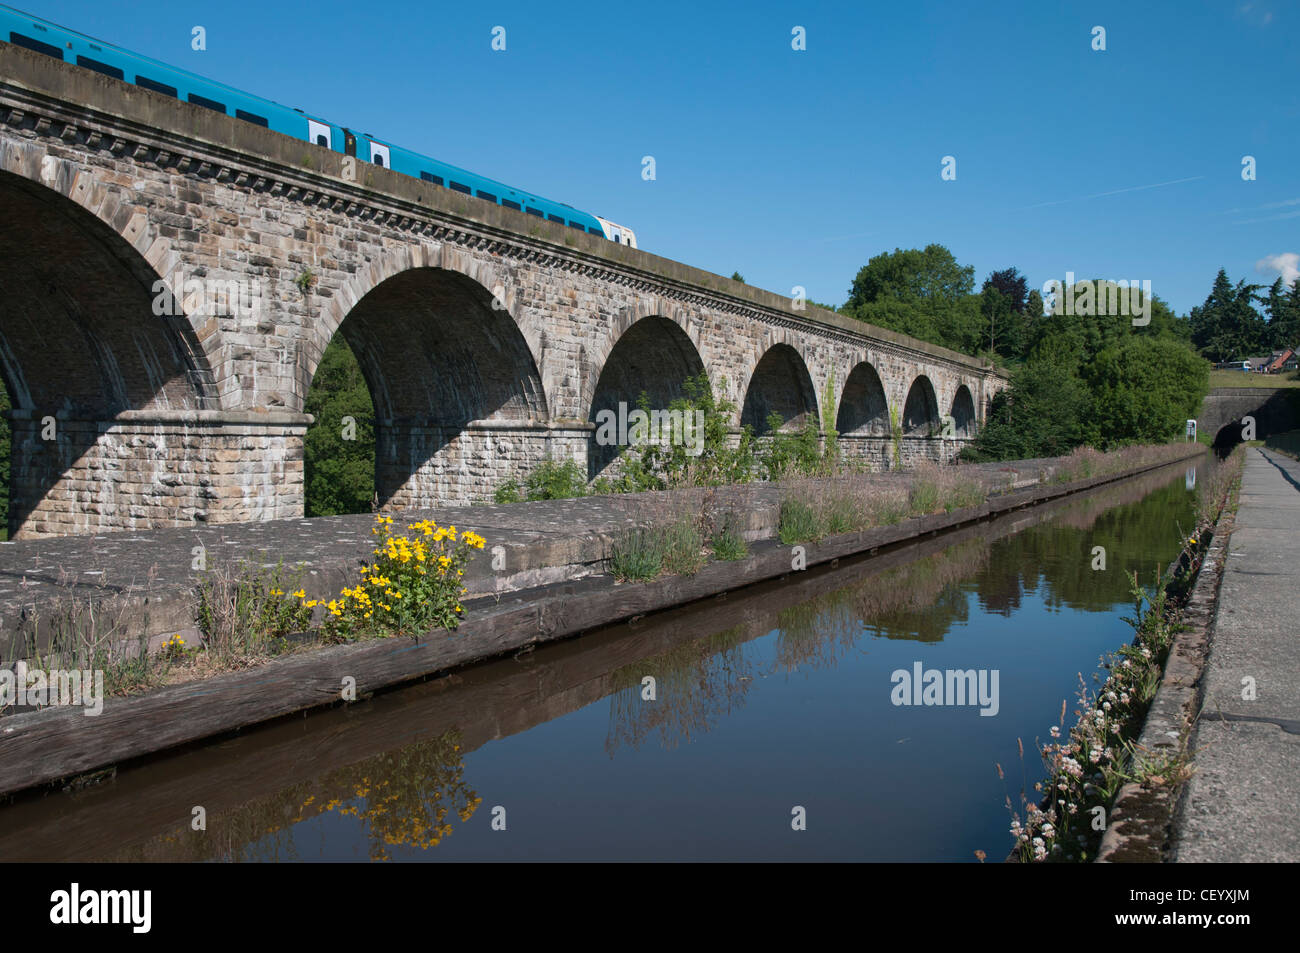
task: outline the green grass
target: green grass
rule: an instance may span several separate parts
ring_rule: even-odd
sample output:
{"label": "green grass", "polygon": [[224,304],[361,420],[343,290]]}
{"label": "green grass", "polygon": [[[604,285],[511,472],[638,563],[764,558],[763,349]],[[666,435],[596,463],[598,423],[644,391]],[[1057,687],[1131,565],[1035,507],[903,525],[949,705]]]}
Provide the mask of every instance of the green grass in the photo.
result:
{"label": "green grass", "polygon": [[655,578],[662,572],[678,575],[689,575],[698,571],[706,561],[702,534],[693,520],[685,518],[663,525],[640,527],[626,531],[612,543],[609,561],[610,570],[616,578],[625,581],[645,581]]}
{"label": "green grass", "polygon": [[710,546],[716,559],[722,561],[734,561],[748,557],[748,548],[742,536],[728,522],[711,537]]}
{"label": "green grass", "polygon": [[1273,374],[1260,374],[1229,370],[1210,370],[1210,388],[1267,388],[1300,387],[1300,373],[1292,372]]}

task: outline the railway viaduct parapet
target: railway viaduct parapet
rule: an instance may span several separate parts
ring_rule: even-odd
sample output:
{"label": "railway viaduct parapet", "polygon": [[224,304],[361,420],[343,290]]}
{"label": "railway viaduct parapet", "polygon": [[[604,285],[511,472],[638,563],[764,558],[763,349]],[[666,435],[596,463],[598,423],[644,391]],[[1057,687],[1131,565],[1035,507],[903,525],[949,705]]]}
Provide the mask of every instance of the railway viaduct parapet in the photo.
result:
{"label": "railway viaduct parapet", "polygon": [[874,327],[684,265],[440,187],[0,42],[0,367],[13,402],[10,533],[21,537],[289,518],[303,515],[304,400],[324,350],[341,333],[361,363],[375,407],[376,483],[382,506],[394,509],[473,502],[546,457],[572,458],[596,475],[610,454],[595,438],[597,415],[647,395],[653,407],[666,408],[688,377],[706,371],[738,409],[734,423],[761,426],[774,411],[790,429],[812,418],[834,422],[842,447],[877,466],[952,458],[974,433],[993,394],[1007,383],[988,363]]}

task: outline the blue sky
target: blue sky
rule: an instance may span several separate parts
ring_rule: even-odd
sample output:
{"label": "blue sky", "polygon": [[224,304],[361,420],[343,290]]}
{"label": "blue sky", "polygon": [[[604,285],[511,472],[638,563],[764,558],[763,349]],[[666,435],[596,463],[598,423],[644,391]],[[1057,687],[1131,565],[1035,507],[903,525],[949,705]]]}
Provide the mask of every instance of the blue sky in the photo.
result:
{"label": "blue sky", "polygon": [[[1264,259],[1295,268],[1300,241],[1300,2],[1279,0],[1151,2],[901,3],[416,3],[188,3],[171,0],[10,0],[19,9],[634,227],[643,249],[785,294],[800,284],[814,300],[841,304],[857,269],[880,251],[943,243],[981,279],[992,270],[1016,265],[1035,287],[1064,276],[1143,279],[1181,314],[1204,300],[1219,266],[1235,279],[1272,283],[1279,271],[1256,269]],[[207,50],[190,49],[195,24],[207,29]],[[1257,160],[1257,180],[1242,181],[1242,156]],[[506,51],[491,50],[492,28],[506,27]],[[956,157],[956,180],[941,180],[941,159]],[[805,27],[807,50],[791,50],[793,27]],[[1106,51],[1093,51],[1093,26],[1106,28]],[[655,157],[656,180],[641,178],[645,155]]]}

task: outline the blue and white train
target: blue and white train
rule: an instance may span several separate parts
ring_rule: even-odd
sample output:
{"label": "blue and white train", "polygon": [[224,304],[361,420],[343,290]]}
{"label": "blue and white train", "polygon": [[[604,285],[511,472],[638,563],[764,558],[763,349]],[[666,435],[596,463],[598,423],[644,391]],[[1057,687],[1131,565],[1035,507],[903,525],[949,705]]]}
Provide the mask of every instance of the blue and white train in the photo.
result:
{"label": "blue and white train", "polygon": [[207,108],[443,187],[637,248],[636,236],[631,229],[573,207],[523,191],[332,122],[248,93],[92,38],[0,4],[0,39],[154,92]]}

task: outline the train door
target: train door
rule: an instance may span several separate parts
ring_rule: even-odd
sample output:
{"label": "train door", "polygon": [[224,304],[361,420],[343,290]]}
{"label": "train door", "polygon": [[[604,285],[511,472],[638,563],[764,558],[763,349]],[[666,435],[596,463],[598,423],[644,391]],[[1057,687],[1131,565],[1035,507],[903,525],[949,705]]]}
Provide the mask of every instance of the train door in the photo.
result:
{"label": "train door", "polygon": [[309,141],[326,148],[332,148],[332,139],[330,126],[316,121],[308,119],[309,133]]}
{"label": "train door", "polygon": [[350,156],[356,156],[357,152],[357,146],[356,137],[347,127],[341,127],[344,134],[344,154]]}

